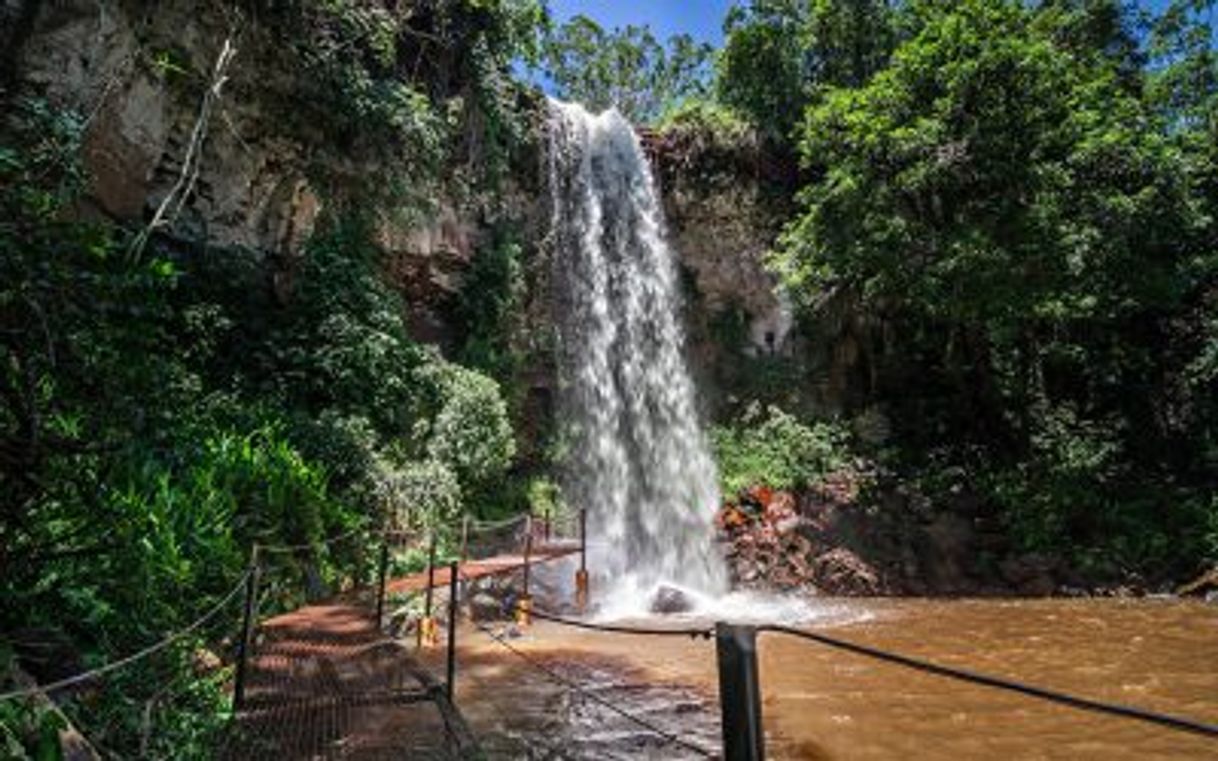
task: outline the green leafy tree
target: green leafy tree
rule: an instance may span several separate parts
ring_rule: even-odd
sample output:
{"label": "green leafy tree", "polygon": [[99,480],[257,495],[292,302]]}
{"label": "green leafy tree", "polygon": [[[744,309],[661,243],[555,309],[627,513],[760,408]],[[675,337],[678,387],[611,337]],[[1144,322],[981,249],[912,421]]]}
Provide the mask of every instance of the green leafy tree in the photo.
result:
{"label": "green leafy tree", "polygon": [[[968,1],[954,4],[917,3],[918,32],[895,51],[890,64],[862,87],[831,89],[808,111],[800,150],[817,179],[803,191],[804,212],[788,227],[775,262],[793,293],[811,299],[829,289],[848,289],[905,336],[903,357],[917,370],[899,401],[920,425],[922,439],[973,437],[991,451],[1019,462],[1017,483],[1041,485],[1038,515],[1052,518],[1054,529],[1039,534],[1055,542],[1131,534],[1126,516],[1140,472],[1165,468],[1196,482],[1204,449],[1166,447],[1178,433],[1163,426],[1166,400],[1153,394],[1129,394],[1147,378],[1177,372],[1161,350],[1176,340],[1167,321],[1201,297],[1214,274],[1212,219],[1203,212],[1198,157],[1176,149],[1154,109],[1130,83],[1123,23],[1095,23],[1080,37],[1080,16],[1053,4],[1037,10],[1020,3]],[[1163,495],[1132,511],[1156,531],[1195,525]],[[1006,505],[1028,500],[1027,490],[1003,491]],[[1194,417],[1189,438],[1195,445],[1206,424]]]}
{"label": "green leafy tree", "polygon": [[428,432],[426,450],[431,459],[447,464],[458,476],[463,486],[472,493],[486,488],[504,475],[515,456],[516,446],[506,405],[495,381],[474,371],[455,365],[440,365],[426,371],[438,384],[442,400]]}
{"label": "green leafy tree", "polygon": [[799,489],[816,483],[822,478],[845,463],[846,451],[846,437],[842,430],[828,422],[806,423],[776,407],[769,407],[764,412],[755,404],[730,425],[716,427],[711,434],[720,471],[721,488],[725,494],[732,495],[754,485],[764,485],[780,489]]}
{"label": "green leafy tree", "polygon": [[732,7],[724,22],[725,42],[718,59],[717,84],[719,99],[747,115],[773,139],[787,140],[808,105],[822,88],[838,86],[859,87],[884,65],[897,37],[898,18],[892,2],[881,0],[756,0]]}
{"label": "green leafy tree", "polygon": [[665,110],[680,104],[684,99],[707,92],[710,70],[711,46],[694,41],[689,35],[677,35],[662,45],[646,26],[631,25],[607,31],[587,16],[578,15],[554,30],[544,44],[544,73],[552,82],[558,97],[579,102],[594,110],[616,108],[632,121],[647,123],[657,120]]}
{"label": "green leafy tree", "polygon": [[1197,133],[1203,133],[1207,125],[1212,138],[1218,118],[1218,54],[1215,50],[1213,18],[1218,4],[1211,0],[1173,0],[1153,23],[1150,38],[1150,53],[1156,65],[1150,80],[1151,98],[1173,125],[1183,128],[1197,128]]}

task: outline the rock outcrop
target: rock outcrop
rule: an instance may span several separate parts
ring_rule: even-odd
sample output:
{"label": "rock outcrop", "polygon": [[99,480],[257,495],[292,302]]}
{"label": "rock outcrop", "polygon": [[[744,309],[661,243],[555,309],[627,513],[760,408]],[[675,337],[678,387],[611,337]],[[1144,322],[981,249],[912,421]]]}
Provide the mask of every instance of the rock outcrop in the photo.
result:
{"label": "rock outcrop", "polygon": [[[177,1],[164,3],[18,2],[7,0],[2,8],[7,74],[16,91],[74,111],[84,116],[83,160],[89,183],[82,211],[136,228],[146,224],[169,194],[189,190],[173,200],[161,235],[241,252],[267,264],[268,283],[279,300],[289,299],[304,248],[327,204],[352,197],[361,184],[395,171],[408,178],[417,172],[408,165],[384,167],[383,158],[363,145],[337,145],[314,125],[300,124],[290,114],[300,74],[271,29],[226,12],[223,5],[207,6]],[[441,343],[452,337],[443,314],[482,239],[481,211],[474,201],[447,200],[442,186],[436,202],[400,213],[394,208],[378,212],[375,237],[387,254],[388,277],[402,290],[417,340]],[[206,119],[199,118],[206,89],[218,88],[219,95]],[[216,64],[227,40],[237,52],[219,77]],[[527,212],[537,202],[534,197],[517,204]]]}

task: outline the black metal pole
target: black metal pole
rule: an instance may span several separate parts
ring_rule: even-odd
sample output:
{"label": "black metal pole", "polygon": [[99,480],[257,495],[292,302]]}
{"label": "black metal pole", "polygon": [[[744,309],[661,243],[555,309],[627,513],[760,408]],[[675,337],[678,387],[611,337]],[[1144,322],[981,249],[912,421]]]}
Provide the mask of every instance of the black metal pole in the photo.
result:
{"label": "black metal pole", "polygon": [[468,558],[468,539],[470,520],[470,516],[464,515],[462,523],[462,532],[460,556],[460,561],[465,562]]}
{"label": "black metal pole", "polygon": [[239,642],[234,687],[233,710],[237,712],[243,709],[245,701],[245,689],[249,657],[257,606],[257,595],[260,571],[259,545],[255,544],[252,549],[250,570],[246,580],[245,599],[241,637]]}
{"label": "black metal pole", "polygon": [[383,627],[383,616],[386,593],[386,581],[388,566],[388,541],[387,537],[382,537],[382,542],[380,550],[378,573],[378,587],[376,613],[376,623],[378,631]]}
{"label": "black metal pole", "polygon": [[586,550],[586,539],[587,533],[586,529],[587,517],[587,512],[586,508],[581,508],[580,513],[580,571],[586,571],[586,559],[587,555]]}
{"label": "black metal pole", "polygon": [[533,525],[532,518],[530,515],[526,520],[526,530],[525,545],[523,559],[523,596],[528,599],[530,592],[530,565],[533,541]]}
{"label": "black metal pole", "polygon": [[589,598],[589,580],[586,561],[586,509],[580,508],[579,518],[580,566],[576,573],[576,605],[581,613],[587,609]]}
{"label": "black metal pole", "polygon": [[428,560],[428,577],[425,599],[425,618],[430,619],[432,615],[434,578],[436,553],[436,536],[434,530],[430,537],[430,542]]}
{"label": "black metal pole", "polygon": [[458,604],[458,569],[460,564],[456,561],[452,561],[449,567],[450,575],[447,644],[447,667],[446,690],[449,702],[452,703],[454,697],[456,661],[456,635]]}
{"label": "black metal pole", "polygon": [[724,761],[762,761],[764,757],[764,736],[761,712],[761,698],[756,646],[756,629],[751,626],[721,623],[716,623],[716,637],[724,752]]}

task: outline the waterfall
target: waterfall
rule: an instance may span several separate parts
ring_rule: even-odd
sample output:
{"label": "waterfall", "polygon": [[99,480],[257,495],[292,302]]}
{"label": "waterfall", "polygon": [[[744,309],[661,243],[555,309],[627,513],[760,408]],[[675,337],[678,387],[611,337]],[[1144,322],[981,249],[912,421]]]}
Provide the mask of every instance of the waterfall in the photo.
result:
{"label": "waterfall", "polygon": [[588,508],[591,563],[595,572],[637,597],[663,583],[714,596],[727,590],[726,571],[714,543],[713,514],[719,503],[716,469],[697,417],[694,386],[685,360],[680,284],[673,254],[666,241],[662,208],[648,162],[630,124],[615,110],[594,116],[579,105],[550,102],[548,168],[553,207],[552,232],[557,298],[562,421],[566,427],[568,471],[564,490],[570,503]]}

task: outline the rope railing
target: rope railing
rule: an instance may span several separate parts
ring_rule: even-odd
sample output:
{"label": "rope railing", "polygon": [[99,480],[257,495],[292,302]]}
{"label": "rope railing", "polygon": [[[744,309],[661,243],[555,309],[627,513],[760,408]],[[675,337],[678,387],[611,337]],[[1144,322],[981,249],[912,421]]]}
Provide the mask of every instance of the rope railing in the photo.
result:
{"label": "rope railing", "polygon": [[[502,636],[480,622],[470,621],[477,629],[552,681],[597,705],[639,726],[663,740],[665,745],[676,745],[706,758],[716,758],[718,754],[689,741],[655,724],[604,699],[514,646]],[[469,582],[475,580],[463,572],[458,565],[457,574],[463,580]]]}
{"label": "rope railing", "polygon": [[641,727],[660,738],[664,743],[678,746],[707,758],[718,758],[717,753],[693,743],[655,724],[604,699],[525,653],[511,644],[503,637],[481,623],[474,622],[475,627],[506,649],[554,682],[605,709]]}
{"label": "rope railing", "polygon": [[[518,621],[524,626],[533,618],[575,629],[614,635],[716,639],[724,733],[724,756],[729,759],[758,758],[764,747],[755,636],[760,633],[786,636],[920,672],[1021,695],[1064,706],[1218,740],[1218,724],[1131,706],[1091,699],[1006,678],[949,666],[816,632],[779,624],[657,626],[602,622],[572,617],[535,607],[529,587],[529,568],[574,551],[534,550],[538,525],[530,515],[523,514],[494,522],[465,518],[460,526],[460,562],[450,563],[448,694],[451,698],[455,659],[456,609],[463,592],[457,592],[457,579],[469,584],[480,578],[523,570],[516,601]],[[254,545],[250,565],[236,585],[200,618],[148,647],[116,661],[58,681],[0,693],[0,702],[53,692],[118,671],[166,649],[213,621],[246,589],[246,610],[239,657],[238,685],[242,685],[246,663],[255,642],[260,618],[259,572],[269,555],[315,550],[355,539],[380,540],[376,621],[383,624],[390,548],[418,540],[427,548],[425,622],[434,635],[436,622],[432,615],[432,591],[436,584],[438,531],[398,530],[364,525],[305,545]],[[708,758],[719,755],[613,703],[507,641],[505,637],[477,621],[471,621],[476,628],[555,683],[654,734],[664,742]],[[523,542],[523,563],[514,557],[502,567],[466,558],[470,537],[513,529],[523,524],[530,527],[515,540]],[[576,599],[581,615],[587,601],[586,514],[579,513],[580,562],[576,577]],[[240,711],[242,688],[235,687],[234,705]],[[357,568],[353,577],[358,587],[365,574]],[[467,565],[478,570],[472,575],[466,572]]]}
{"label": "rope railing", "polygon": [[471,533],[488,533],[500,530],[520,524],[528,520],[529,516],[526,514],[520,514],[509,518],[496,521],[485,521],[474,518],[469,520]]}
{"label": "rope railing", "polygon": [[776,633],[795,637],[862,656],[930,674],[1015,693],[1087,711],[1140,721],[1171,729],[1218,738],[1218,726],[1190,719],[1125,705],[1103,702],[1031,685],[1012,679],[997,677],[960,668],[947,666],[840,639],[822,634],[780,625],[757,626],[757,631]]}
{"label": "rope railing", "polygon": [[108,664],[53,682],[37,685],[0,694],[0,702],[31,697],[40,693],[51,693],[78,684],[90,681],[109,673],[121,670],[145,659],[165,649],[203,627],[217,616],[235,599],[241,594],[253,570],[247,570],[235,586],[215,605],[202,616],[187,626],[165,637],[148,647]]}
{"label": "rope railing", "polygon": [[367,527],[357,527],[341,534],[313,542],[290,545],[272,545],[257,543],[255,545],[260,553],[269,554],[291,553],[317,549],[321,547],[329,547],[355,537],[366,532]]}
{"label": "rope railing", "polygon": [[688,637],[694,639],[711,639],[714,635],[713,627],[668,628],[654,627],[632,626],[591,622],[568,618],[534,608],[530,611],[533,617],[570,627],[606,633],[645,636],[669,636]]}

